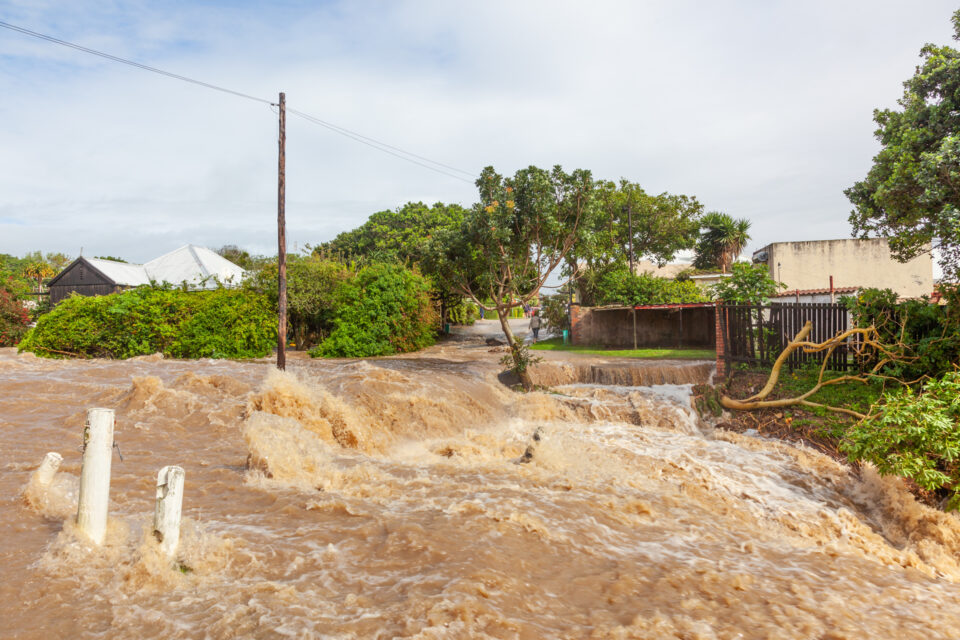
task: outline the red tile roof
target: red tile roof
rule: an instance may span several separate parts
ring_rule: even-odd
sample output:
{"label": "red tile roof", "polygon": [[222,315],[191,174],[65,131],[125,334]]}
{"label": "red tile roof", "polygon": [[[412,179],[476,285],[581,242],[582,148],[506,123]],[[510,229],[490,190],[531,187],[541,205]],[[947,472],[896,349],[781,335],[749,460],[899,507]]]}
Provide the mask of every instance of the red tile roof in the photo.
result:
{"label": "red tile roof", "polygon": [[[831,294],[831,288],[820,288],[822,289],[792,290],[784,291],[777,294],[773,297],[794,297],[798,295],[812,295]],[[843,294],[854,293],[860,290],[861,287],[833,287],[832,292],[836,294]]]}

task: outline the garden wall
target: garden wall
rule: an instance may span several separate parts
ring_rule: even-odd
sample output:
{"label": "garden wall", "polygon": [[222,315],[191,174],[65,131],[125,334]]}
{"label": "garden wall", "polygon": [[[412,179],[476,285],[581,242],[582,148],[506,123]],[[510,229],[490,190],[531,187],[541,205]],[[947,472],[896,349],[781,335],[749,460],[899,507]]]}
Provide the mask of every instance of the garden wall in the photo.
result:
{"label": "garden wall", "polygon": [[[699,307],[685,308],[636,309],[636,344],[638,348],[690,348],[713,349],[716,344],[715,309],[711,307]],[[611,347],[633,348],[634,344],[634,326],[631,308],[608,309],[584,307],[574,304],[571,308],[571,340],[574,345],[601,345]]]}

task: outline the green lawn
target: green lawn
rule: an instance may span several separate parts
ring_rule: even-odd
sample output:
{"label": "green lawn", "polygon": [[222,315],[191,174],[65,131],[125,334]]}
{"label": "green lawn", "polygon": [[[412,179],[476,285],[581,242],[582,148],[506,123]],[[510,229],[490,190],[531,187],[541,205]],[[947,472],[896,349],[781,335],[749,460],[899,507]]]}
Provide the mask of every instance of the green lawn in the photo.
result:
{"label": "green lawn", "polygon": [[638,358],[659,359],[696,359],[713,360],[717,357],[714,350],[690,349],[607,349],[598,346],[562,344],[562,338],[552,338],[532,344],[530,349],[549,351],[567,351],[592,355],[604,356]]}

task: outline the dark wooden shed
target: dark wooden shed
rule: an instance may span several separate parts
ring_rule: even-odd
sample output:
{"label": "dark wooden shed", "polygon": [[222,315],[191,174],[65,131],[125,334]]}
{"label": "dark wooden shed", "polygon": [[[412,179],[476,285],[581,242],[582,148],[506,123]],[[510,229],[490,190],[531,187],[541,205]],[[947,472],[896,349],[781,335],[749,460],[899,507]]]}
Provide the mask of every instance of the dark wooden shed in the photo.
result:
{"label": "dark wooden shed", "polygon": [[[55,305],[67,297],[73,292],[86,296],[107,295],[141,284],[135,273],[127,274],[127,271],[134,271],[129,267],[139,267],[139,265],[127,265],[122,263],[98,259],[88,259],[80,256],[50,281],[48,286],[51,304]],[[112,263],[119,266],[115,268],[102,263]]]}

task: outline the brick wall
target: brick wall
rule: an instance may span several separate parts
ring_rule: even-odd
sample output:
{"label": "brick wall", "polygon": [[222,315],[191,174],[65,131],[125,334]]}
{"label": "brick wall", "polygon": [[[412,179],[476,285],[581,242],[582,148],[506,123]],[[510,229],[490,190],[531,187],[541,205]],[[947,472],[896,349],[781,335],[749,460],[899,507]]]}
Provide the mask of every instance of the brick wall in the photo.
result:
{"label": "brick wall", "polygon": [[571,326],[570,335],[570,343],[574,345],[581,344],[581,337],[582,327],[581,323],[582,319],[582,313],[580,303],[570,303],[570,322]]}
{"label": "brick wall", "polygon": [[628,309],[600,309],[571,305],[571,340],[574,345],[592,345],[616,348],[631,348],[636,344],[640,348],[675,348],[679,347],[709,349],[713,348],[715,336],[715,311],[714,307],[689,308],[682,311],[675,309],[641,309],[636,311],[636,322],[634,326],[634,314]]}
{"label": "brick wall", "polygon": [[721,321],[721,314],[724,312],[718,302],[715,315],[716,347],[716,378],[717,382],[721,382],[725,380],[727,375],[725,353],[725,338],[723,328]]}

